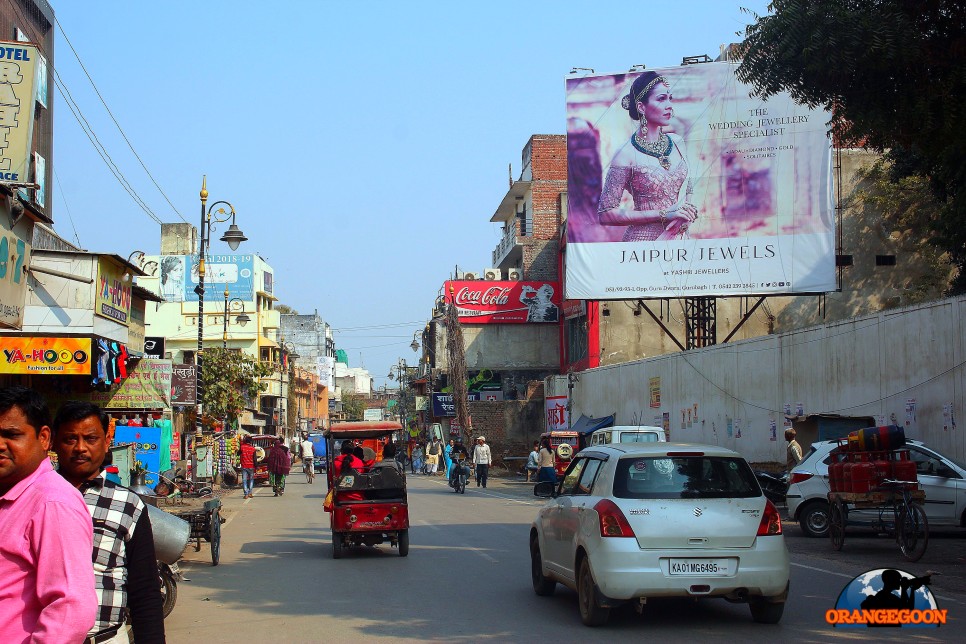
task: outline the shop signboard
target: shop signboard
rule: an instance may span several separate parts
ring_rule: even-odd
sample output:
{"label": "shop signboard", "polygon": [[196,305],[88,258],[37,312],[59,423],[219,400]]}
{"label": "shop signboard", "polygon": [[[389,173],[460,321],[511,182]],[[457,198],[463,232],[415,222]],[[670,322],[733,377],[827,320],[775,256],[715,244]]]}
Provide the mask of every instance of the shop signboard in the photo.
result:
{"label": "shop signboard", "polygon": [[796,103],[787,92],[763,99],[753,96],[751,87],[737,80],[735,63],[721,62],[613,74],[573,76],[566,81],[568,168],[566,295],[567,299],[604,300],[680,297],[817,293],[836,290],[832,155],[828,133],[829,111]]}
{"label": "shop signboard", "polygon": [[463,324],[511,324],[534,323],[557,323],[560,318],[561,292],[558,282],[520,281],[447,281],[443,288],[450,302],[456,306],[459,319]]}
{"label": "shop signboard", "polygon": [[177,364],[172,366],[171,389],[171,404],[186,406],[196,404],[196,386],[195,365],[191,364]]}
{"label": "shop signboard", "polygon": [[165,347],[165,338],[158,336],[147,336],[144,340],[143,351],[146,358],[164,359]]}
{"label": "shop signboard", "polygon": [[433,416],[438,418],[445,417],[455,417],[456,413],[454,399],[452,394],[436,393],[432,393],[432,412]]}
{"label": "shop signboard", "polygon": [[19,337],[0,336],[0,348],[2,352],[0,359],[0,374],[65,375],[91,375],[91,350],[92,342],[90,338]]}
{"label": "shop signboard", "polygon": [[382,420],[383,414],[383,409],[379,408],[368,408],[364,410],[363,417],[363,421],[378,421]]}
{"label": "shop signboard", "polygon": [[23,184],[31,182],[29,175],[34,118],[37,77],[36,65],[40,57],[36,46],[20,42],[0,41],[0,75],[4,81],[0,85],[0,183]]}
{"label": "shop signboard", "polygon": [[158,474],[160,466],[161,434],[162,430],[158,427],[151,427],[119,425],[115,428],[114,444],[133,443],[135,450],[135,458],[143,464],[147,471],[145,478],[146,485],[153,488],[158,482]]}
{"label": "shop signboard", "polygon": [[125,326],[129,324],[131,309],[131,276],[126,270],[112,259],[103,256],[98,258],[98,273],[97,286],[95,294],[95,314],[115,321]]}
{"label": "shop signboard", "polygon": [[120,387],[116,390],[104,392],[98,391],[91,392],[91,401],[106,409],[162,409],[169,408],[171,404],[172,382],[172,364],[170,360],[160,360],[143,358],[128,370],[128,377],[122,380]]}
{"label": "shop signboard", "polygon": [[27,290],[27,275],[25,269],[29,265],[33,224],[29,217],[21,217],[15,224],[11,225],[11,218],[3,214],[0,218],[0,326],[18,330],[22,328],[25,301]]}

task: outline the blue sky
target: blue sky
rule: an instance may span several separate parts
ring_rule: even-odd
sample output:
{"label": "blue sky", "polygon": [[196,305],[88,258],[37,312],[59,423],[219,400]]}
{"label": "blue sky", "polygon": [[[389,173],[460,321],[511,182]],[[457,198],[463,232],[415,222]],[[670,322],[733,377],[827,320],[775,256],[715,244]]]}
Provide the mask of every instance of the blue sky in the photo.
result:
{"label": "blue sky", "polygon": [[[380,387],[399,356],[413,363],[412,336],[427,321],[438,289],[455,269],[480,270],[488,266],[501,232],[489,219],[507,190],[508,163],[519,177],[521,150],[531,135],[564,133],[564,80],[572,67],[594,68],[598,73],[623,71],[638,63],[652,68],[679,64],[683,55],[717,55],[720,44],[734,42],[751,18],[741,7],[764,13],[764,0],[682,0],[678,2],[348,2],[212,0],[159,2],[51,0],[59,22],[54,61],[62,83],[54,92],[55,146],[51,195],[56,230],[89,250],[127,255],[136,250],[158,253],[161,227],[134,202],[95,151],[64,100],[65,87],[127,181],[161,221],[199,223],[201,178],[207,175],[210,202],[224,198],[236,207],[239,226],[250,239],[238,251],[260,253],[273,267],[279,301],[306,313],[316,310],[335,328],[337,346],[346,350],[352,366],[367,366]],[[65,33],[154,182],[125,143],[65,40]],[[228,252],[216,233],[213,252]]]}

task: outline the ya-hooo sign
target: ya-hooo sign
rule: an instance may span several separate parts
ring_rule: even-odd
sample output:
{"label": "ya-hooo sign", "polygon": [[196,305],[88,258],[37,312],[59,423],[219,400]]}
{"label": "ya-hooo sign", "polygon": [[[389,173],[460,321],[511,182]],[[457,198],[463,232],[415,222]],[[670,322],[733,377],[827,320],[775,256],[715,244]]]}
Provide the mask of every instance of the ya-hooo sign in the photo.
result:
{"label": "ya-hooo sign", "polygon": [[559,321],[561,296],[559,286],[556,282],[484,281],[447,281],[444,288],[448,301],[455,305],[461,322],[470,324],[531,323],[555,323]]}
{"label": "ya-hooo sign", "polygon": [[36,62],[39,58],[36,46],[18,42],[0,41],[0,183],[25,183],[29,181],[29,167],[35,106]]}
{"label": "ya-hooo sign", "polygon": [[98,275],[97,290],[95,296],[95,314],[114,320],[119,323],[126,326],[129,322],[131,306],[131,286],[130,275],[127,281],[123,280],[124,269],[105,257],[100,257],[98,265]]}
{"label": "ya-hooo sign", "polygon": [[89,375],[91,371],[91,338],[14,337],[0,337],[0,348],[2,352],[0,359],[0,374],[22,374]]}

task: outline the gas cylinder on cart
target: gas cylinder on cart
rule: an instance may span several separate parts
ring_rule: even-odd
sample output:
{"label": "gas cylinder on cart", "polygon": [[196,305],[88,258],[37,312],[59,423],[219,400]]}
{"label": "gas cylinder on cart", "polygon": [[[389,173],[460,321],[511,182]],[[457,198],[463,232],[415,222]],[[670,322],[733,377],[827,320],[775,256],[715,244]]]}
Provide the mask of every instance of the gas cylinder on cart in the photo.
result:
{"label": "gas cylinder on cart", "polygon": [[863,460],[854,464],[851,470],[852,484],[851,492],[857,494],[869,493],[873,485],[876,472],[875,465],[867,460]]}
{"label": "gas cylinder on cart", "polygon": [[855,464],[851,459],[842,463],[841,476],[840,482],[841,492],[852,493],[852,470]]}
{"label": "gas cylinder on cart", "polygon": [[844,490],[843,472],[845,463],[834,456],[835,460],[829,465],[830,491],[835,492],[843,492]]}
{"label": "gas cylinder on cart", "polygon": [[851,432],[848,436],[848,447],[850,451],[889,451],[898,449],[904,446],[906,440],[903,428],[895,425],[871,427]]}
{"label": "gas cylinder on cart", "polygon": [[874,467],[874,472],[872,484],[873,487],[879,487],[887,479],[892,475],[892,464],[889,459],[887,452],[875,452],[871,454],[871,461]]}
{"label": "gas cylinder on cart", "polygon": [[892,470],[891,474],[893,479],[901,481],[917,481],[918,478],[916,465],[914,461],[909,460],[909,454],[908,450],[898,450],[895,454],[896,459],[891,462]]}

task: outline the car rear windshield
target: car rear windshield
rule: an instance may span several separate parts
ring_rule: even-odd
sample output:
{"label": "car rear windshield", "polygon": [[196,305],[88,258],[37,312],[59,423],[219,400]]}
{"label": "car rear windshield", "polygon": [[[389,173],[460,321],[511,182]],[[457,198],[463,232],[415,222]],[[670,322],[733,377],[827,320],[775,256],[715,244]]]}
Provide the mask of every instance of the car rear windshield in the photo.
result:
{"label": "car rear windshield", "polygon": [[620,443],[654,442],[660,442],[657,433],[629,432],[626,433],[622,433],[620,437]]}
{"label": "car rear windshield", "polygon": [[681,457],[623,457],[618,461],[614,484],[614,496],[620,498],[641,499],[745,498],[761,496],[761,490],[749,466],[742,458],[702,456]]}

